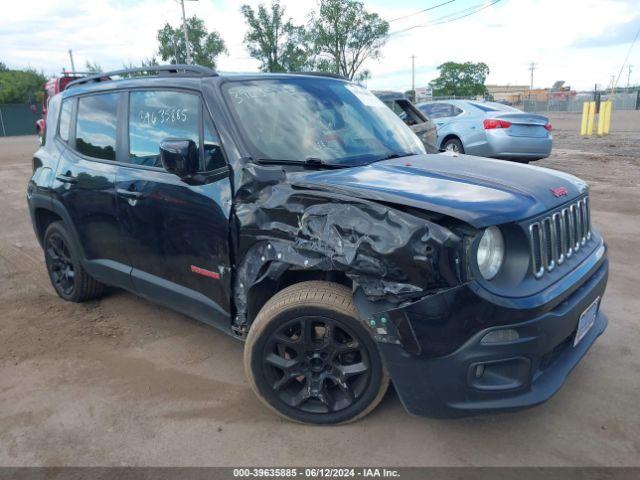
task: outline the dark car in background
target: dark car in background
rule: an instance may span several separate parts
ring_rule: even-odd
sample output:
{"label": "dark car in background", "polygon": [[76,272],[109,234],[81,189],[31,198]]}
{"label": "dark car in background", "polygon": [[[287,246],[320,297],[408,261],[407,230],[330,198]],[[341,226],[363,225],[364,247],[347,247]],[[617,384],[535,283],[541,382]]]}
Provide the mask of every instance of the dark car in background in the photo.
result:
{"label": "dark car in background", "polygon": [[437,133],[436,126],[432,120],[421,111],[401,92],[389,91],[372,91],[380,100],[397,114],[414,132],[424,144],[427,153],[436,153],[438,150],[436,146],[437,140]]}
{"label": "dark car in background", "polygon": [[552,146],[552,128],[547,117],[538,114],[528,113],[500,103],[468,100],[448,100],[421,103],[416,106],[437,124],[437,138],[436,145],[443,150],[485,157],[527,162],[549,157]]}
{"label": "dark car in background", "polygon": [[78,80],[50,100],[45,145],[35,153],[27,193],[30,215],[52,285],[62,299],[76,303],[101,296],[106,284],[124,289],[216,327],[244,342],[244,367],[254,392],[267,406],[290,420],[329,425],[356,420],[374,409],[392,381],[405,408],[413,414],[446,417],[510,410],[536,405],[551,397],[608,324],[600,307],[608,276],[607,248],[601,235],[591,224],[588,186],[576,177],[547,169],[474,157],[425,154],[425,147],[406,124],[370,92],[343,79],[291,74],[220,74],[202,67],[173,65],[106,73]]}

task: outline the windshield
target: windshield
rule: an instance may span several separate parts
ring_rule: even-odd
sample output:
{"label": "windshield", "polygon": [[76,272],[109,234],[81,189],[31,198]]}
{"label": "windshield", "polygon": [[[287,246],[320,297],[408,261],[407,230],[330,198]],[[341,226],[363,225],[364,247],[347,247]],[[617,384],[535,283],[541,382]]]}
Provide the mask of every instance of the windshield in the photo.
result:
{"label": "windshield", "polygon": [[326,163],[348,166],[365,164],[392,156],[425,153],[423,145],[415,135],[398,116],[376,97],[365,89],[350,83],[322,78],[301,77],[281,79],[265,79],[227,82],[222,90],[244,136],[248,141],[254,158],[291,161],[302,161],[312,158]]}

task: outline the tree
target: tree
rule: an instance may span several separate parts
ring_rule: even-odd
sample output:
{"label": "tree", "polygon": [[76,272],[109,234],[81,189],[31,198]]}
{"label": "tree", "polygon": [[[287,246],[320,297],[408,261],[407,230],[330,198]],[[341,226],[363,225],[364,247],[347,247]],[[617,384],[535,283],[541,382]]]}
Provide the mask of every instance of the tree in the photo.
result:
{"label": "tree", "polygon": [[37,103],[42,100],[43,92],[43,85],[47,79],[43,74],[32,69],[20,70],[12,70],[6,69],[0,71],[0,104],[7,103]]}
{"label": "tree", "polygon": [[279,0],[272,0],[270,9],[263,4],[258,5],[257,13],[251,6],[246,4],[241,6],[241,10],[248,28],[244,38],[245,45],[251,57],[261,61],[261,70],[267,72],[275,72],[298,71],[304,70],[308,63],[310,52],[306,45],[306,36],[304,27],[293,25],[291,18],[285,19],[285,8],[280,5]]}
{"label": "tree", "polygon": [[381,49],[388,37],[389,24],[375,13],[366,11],[362,2],[355,0],[320,0],[319,12],[310,15],[309,29],[317,55],[316,64],[318,69],[343,75],[351,80],[356,78],[364,62],[368,59],[377,59],[381,57]]}
{"label": "tree", "polygon": [[439,73],[439,77],[430,82],[430,86],[433,90],[433,96],[471,96],[484,95],[487,91],[484,84],[487,76],[490,72],[489,67],[483,62],[478,63],[468,62],[463,63],[447,62],[438,66]]}
{"label": "tree", "polygon": [[366,85],[366,82],[372,78],[372,75],[370,70],[369,69],[365,69],[354,76],[354,81],[362,85]]}
{"label": "tree", "polygon": [[0,72],[3,71],[7,71],[8,69],[4,63],[2,62],[0,62]]}
{"label": "tree", "polygon": [[94,74],[99,73],[103,71],[102,67],[96,62],[92,62],[88,60],[87,59],[85,66],[87,72],[90,73]]}
{"label": "tree", "polygon": [[[227,53],[225,43],[218,32],[214,31],[209,33],[204,25],[204,21],[196,16],[193,16],[187,19],[187,30],[192,59],[193,63],[212,68],[216,67],[216,57],[222,53]],[[172,64],[186,64],[186,51],[184,35],[181,26],[175,29],[167,22],[162,29],[158,30],[157,37],[159,44],[159,54],[163,61],[168,61]]]}
{"label": "tree", "polygon": [[416,93],[414,90],[410,89],[411,90],[406,90],[404,93],[405,96],[413,102],[415,103],[416,101]]}
{"label": "tree", "polygon": [[[159,65],[160,64],[154,54],[153,56],[142,59],[139,64],[137,64],[131,61],[123,63],[122,68],[125,70],[143,68],[149,68],[149,72],[146,72],[147,75],[151,75],[155,74],[151,67]],[[125,73],[121,76],[124,78],[129,78],[135,75]],[[145,75],[145,73],[139,73],[134,76]]]}

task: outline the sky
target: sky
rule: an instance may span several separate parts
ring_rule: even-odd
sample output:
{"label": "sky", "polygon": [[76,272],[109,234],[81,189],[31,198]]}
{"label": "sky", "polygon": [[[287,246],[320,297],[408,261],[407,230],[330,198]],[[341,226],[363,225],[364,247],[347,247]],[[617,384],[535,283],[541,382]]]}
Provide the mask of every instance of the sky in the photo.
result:
{"label": "sky", "polygon": [[[492,6],[493,0],[455,0],[426,12],[415,14],[420,10],[435,6],[449,0],[364,0],[365,8],[388,20],[410,15],[390,22],[392,34],[383,49],[381,59],[368,61],[365,66],[373,76],[367,83],[368,88],[406,90],[411,88],[411,56],[415,54],[415,85],[421,88],[437,77],[437,66],[447,61],[485,62],[491,68],[486,84],[526,85],[530,83],[529,63],[535,62],[534,87],[549,87],[557,80],[563,80],[575,90],[588,90],[598,83],[602,88],[610,84],[612,75],[618,76],[634,37],[640,26],[640,0],[500,0]],[[157,50],[156,32],[167,22],[180,26],[180,4],[175,0],[4,0],[0,22],[0,61],[12,68],[31,67],[53,75],[70,66],[68,50],[72,49],[77,70],[84,68],[86,61],[98,63],[104,70],[121,68],[127,64],[152,56]],[[200,0],[185,2],[187,16],[195,14],[204,20],[209,31],[216,30],[223,36],[229,53],[218,58],[218,69],[222,71],[258,71],[259,62],[249,56],[243,44],[245,25],[239,8],[244,2],[256,7],[260,0]],[[317,0],[280,0],[287,13],[298,24],[306,23],[310,11],[317,8]],[[640,38],[630,53],[628,64],[632,65],[631,84],[640,84]],[[442,19],[475,6],[488,7],[461,20],[442,23]],[[618,85],[626,87],[628,70],[625,65]]]}

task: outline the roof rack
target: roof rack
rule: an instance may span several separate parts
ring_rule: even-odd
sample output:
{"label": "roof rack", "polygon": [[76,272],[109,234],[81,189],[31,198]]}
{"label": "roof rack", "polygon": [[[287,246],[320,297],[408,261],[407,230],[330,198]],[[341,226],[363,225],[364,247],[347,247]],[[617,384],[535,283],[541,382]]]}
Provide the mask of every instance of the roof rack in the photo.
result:
{"label": "roof rack", "polygon": [[350,80],[346,77],[342,75],[334,73],[329,72],[313,71],[299,71],[295,72],[287,72],[291,74],[302,75],[316,76],[333,78],[345,80],[349,81]]}
{"label": "roof rack", "polygon": [[[84,77],[69,83],[67,89],[74,86],[95,82],[106,81],[113,80],[113,76],[125,76],[130,77],[138,75],[139,76],[170,76],[168,75],[205,77],[218,76],[218,74],[215,70],[205,67],[197,65],[192,65],[177,64],[173,65],[157,65],[135,68],[118,70],[106,72],[101,72],[90,76]],[[157,72],[157,75],[144,75],[152,72]]]}

